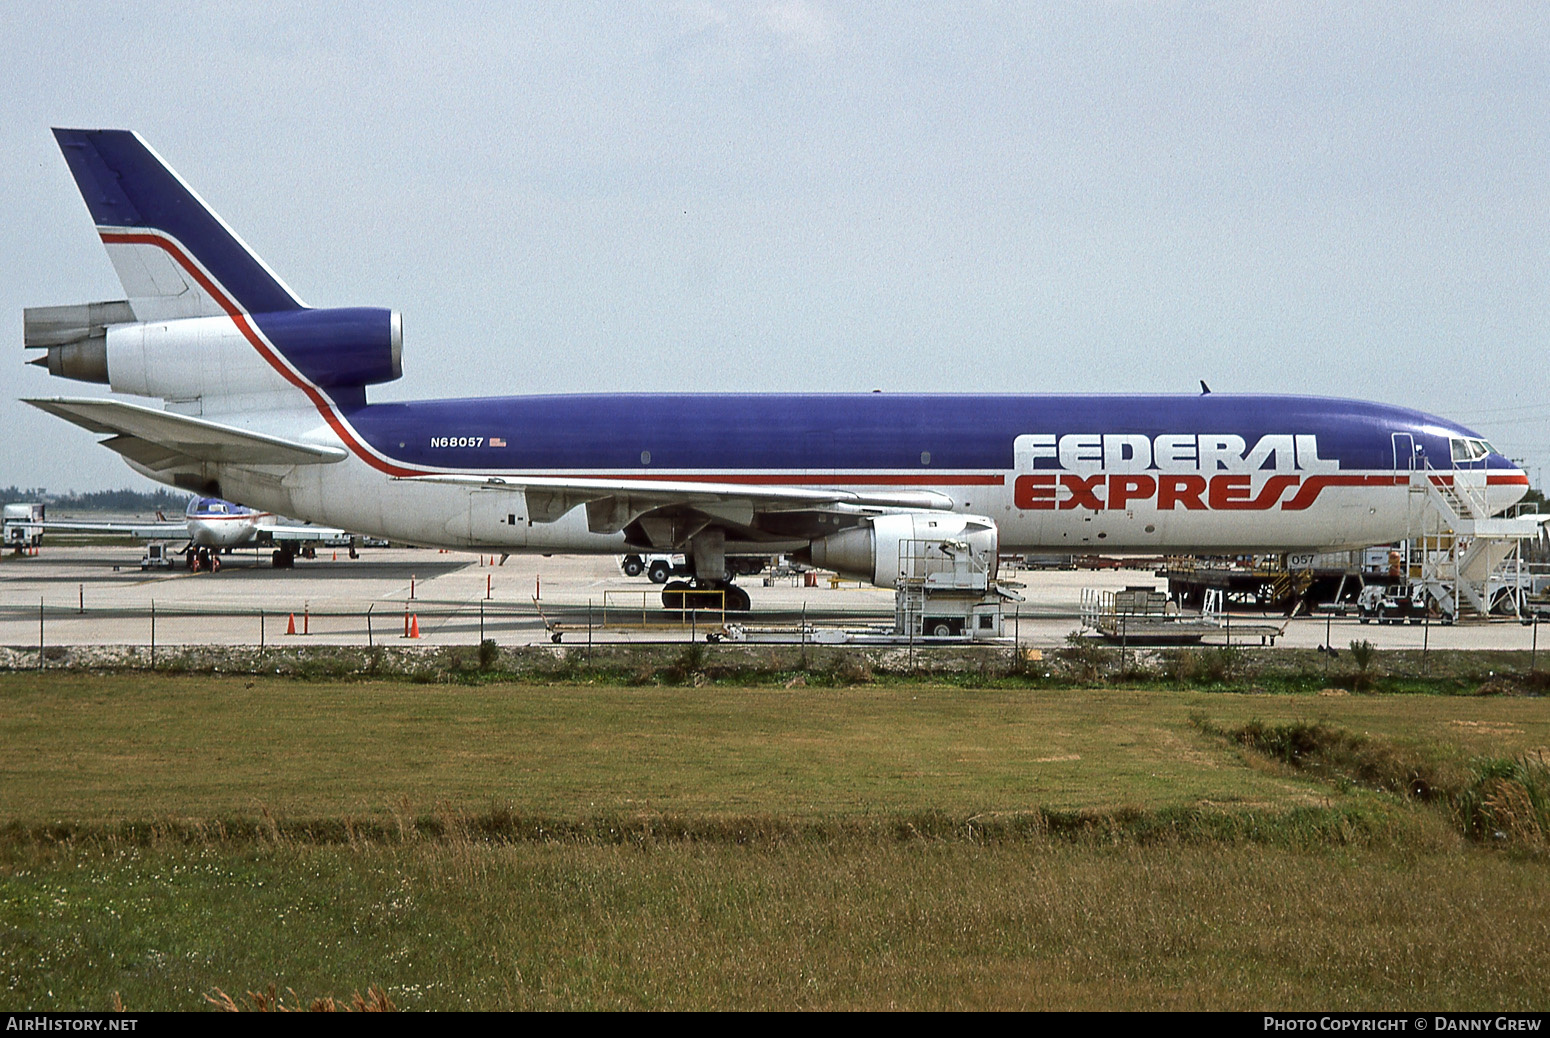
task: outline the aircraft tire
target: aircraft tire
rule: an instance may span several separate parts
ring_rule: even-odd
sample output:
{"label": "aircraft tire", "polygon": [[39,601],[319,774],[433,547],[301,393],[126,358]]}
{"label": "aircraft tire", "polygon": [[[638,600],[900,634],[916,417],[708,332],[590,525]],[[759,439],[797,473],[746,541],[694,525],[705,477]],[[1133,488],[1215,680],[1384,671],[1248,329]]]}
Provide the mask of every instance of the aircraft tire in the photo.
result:
{"label": "aircraft tire", "polygon": [[751,606],[747,593],[734,585],[725,585],[721,587],[696,587],[685,581],[672,581],[662,590],[663,607],[674,612],[689,609],[703,613],[720,614],[724,612],[747,612]]}
{"label": "aircraft tire", "polygon": [[673,611],[680,611],[686,608],[691,601],[692,586],[686,581],[674,581],[666,584],[661,593],[661,597],[664,608]]}

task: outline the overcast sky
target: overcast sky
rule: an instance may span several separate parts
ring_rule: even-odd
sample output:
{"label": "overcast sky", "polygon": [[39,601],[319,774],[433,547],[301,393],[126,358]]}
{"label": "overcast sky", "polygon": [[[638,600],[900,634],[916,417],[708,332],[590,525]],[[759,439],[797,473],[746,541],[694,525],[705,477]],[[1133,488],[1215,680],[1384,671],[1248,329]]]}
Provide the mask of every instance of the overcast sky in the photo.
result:
{"label": "overcast sky", "polygon": [[627,390],[1152,391],[1286,392],[1352,396],[1412,406],[1471,423],[1541,479],[1550,463],[1550,209],[1550,6],[1539,4],[832,3],[827,1],[405,5],[8,2],[2,5],[0,303],[12,356],[0,369],[0,483],[82,490],[148,485],[85,431],[16,403],[18,397],[97,392],[23,365],[21,308],[122,298],[49,126],[137,129],[311,306],[387,305],[404,312],[404,378],[372,398]]}

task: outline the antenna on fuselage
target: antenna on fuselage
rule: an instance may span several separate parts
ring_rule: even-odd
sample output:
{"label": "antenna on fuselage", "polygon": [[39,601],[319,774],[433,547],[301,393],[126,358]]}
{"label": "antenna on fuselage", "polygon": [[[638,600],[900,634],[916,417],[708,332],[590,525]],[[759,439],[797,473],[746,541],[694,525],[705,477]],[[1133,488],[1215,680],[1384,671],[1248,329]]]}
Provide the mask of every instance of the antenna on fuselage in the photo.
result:
{"label": "antenna on fuselage", "polygon": [[1201,391],[1201,395],[1210,395],[1211,389],[1203,379],[1200,381]]}

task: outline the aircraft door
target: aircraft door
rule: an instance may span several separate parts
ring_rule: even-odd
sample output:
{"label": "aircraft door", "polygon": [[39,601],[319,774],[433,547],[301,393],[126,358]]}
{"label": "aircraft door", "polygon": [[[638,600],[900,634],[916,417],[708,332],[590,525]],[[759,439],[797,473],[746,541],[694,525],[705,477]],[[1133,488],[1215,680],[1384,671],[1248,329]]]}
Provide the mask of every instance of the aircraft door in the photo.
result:
{"label": "aircraft door", "polygon": [[1393,450],[1393,466],[1396,472],[1408,472],[1422,467],[1422,459],[1412,434],[1397,432],[1391,434],[1391,438]]}

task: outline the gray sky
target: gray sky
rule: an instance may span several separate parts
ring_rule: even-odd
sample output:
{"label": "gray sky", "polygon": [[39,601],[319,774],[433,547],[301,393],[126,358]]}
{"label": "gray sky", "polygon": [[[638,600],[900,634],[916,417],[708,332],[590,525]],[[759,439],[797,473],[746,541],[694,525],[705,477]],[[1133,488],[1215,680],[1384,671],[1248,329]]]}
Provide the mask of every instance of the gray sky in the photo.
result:
{"label": "gray sky", "polygon": [[13,357],[0,367],[0,483],[82,490],[147,485],[84,431],[16,403],[16,397],[96,392],[23,365],[21,308],[122,297],[49,126],[136,128],[311,306],[388,305],[405,314],[405,377],[372,398],[618,390],[1193,391],[1202,377],[1217,391],[1315,393],[1385,400],[1468,421],[1528,466],[1537,485],[1550,461],[1550,375],[1543,358],[1550,322],[1550,8],[1542,4],[846,4],[815,0],[638,4],[9,3],[0,5],[4,218],[0,220],[0,301]]}

